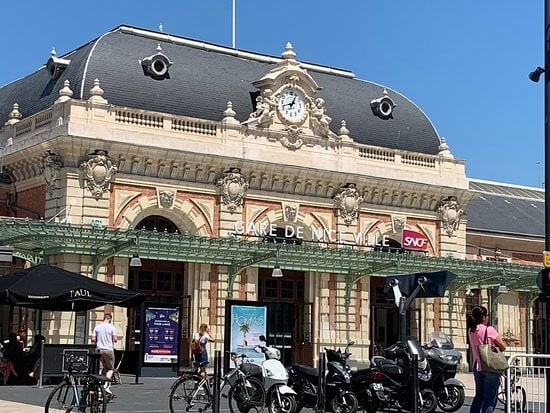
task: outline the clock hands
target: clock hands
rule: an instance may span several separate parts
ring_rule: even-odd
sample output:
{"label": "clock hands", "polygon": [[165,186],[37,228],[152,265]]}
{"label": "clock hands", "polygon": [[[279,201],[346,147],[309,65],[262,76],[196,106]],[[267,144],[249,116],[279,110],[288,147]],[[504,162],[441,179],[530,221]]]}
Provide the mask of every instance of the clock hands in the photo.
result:
{"label": "clock hands", "polygon": [[296,96],[294,96],[292,102],[288,103],[286,103],[282,105],[283,107],[288,106],[292,108],[294,105],[296,100]]}

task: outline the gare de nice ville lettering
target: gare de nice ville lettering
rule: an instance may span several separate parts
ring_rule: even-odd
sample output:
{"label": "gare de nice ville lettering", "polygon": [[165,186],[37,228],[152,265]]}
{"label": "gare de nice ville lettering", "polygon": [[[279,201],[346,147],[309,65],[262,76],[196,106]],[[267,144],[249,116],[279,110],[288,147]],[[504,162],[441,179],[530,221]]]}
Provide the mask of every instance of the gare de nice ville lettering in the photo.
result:
{"label": "gare de nice ville lettering", "polygon": [[[263,223],[257,224],[251,223],[247,225],[244,221],[236,221],[234,225],[235,233],[239,235],[262,237],[279,237],[299,239],[306,241],[325,243],[329,243],[348,244],[360,246],[374,246],[376,245],[389,247],[389,237],[383,234],[378,241],[376,234],[370,234],[366,235],[360,232],[342,231],[337,231],[333,229],[306,227],[298,225],[291,225],[287,224],[283,227],[273,223]],[[284,235],[281,234],[281,228],[284,229]]]}

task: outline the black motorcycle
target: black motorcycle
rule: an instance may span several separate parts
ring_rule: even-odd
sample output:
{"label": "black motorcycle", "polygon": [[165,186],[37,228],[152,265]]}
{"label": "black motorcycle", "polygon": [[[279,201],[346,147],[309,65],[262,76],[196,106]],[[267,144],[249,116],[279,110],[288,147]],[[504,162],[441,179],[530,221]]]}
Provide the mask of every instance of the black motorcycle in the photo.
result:
{"label": "black motorcycle", "polygon": [[418,378],[418,411],[422,413],[432,413],[437,407],[437,398],[430,386],[431,371],[421,345],[415,340],[408,340],[404,342],[399,342],[385,349],[384,353],[385,357],[377,356],[373,357],[369,368],[356,371],[352,377],[352,391],[356,394],[360,404],[367,413],[373,413],[378,410],[395,407],[401,410],[413,410],[412,389],[413,384],[412,375],[413,354],[418,355],[418,368],[416,373]]}
{"label": "black motorcycle", "polygon": [[453,412],[459,410],[464,403],[465,397],[464,384],[455,377],[461,357],[461,353],[455,350],[451,339],[445,334],[441,332],[435,332],[430,334],[430,343],[424,347],[426,356],[432,372],[431,384],[432,388],[438,399],[438,405],[440,409],[446,412]]}
{"label": "black motorcycle", "polygon": [[[347,346],[346,350],[343,354],[340,349],[336,350],[329,349],[325,349],[327,365],[327,373],[325,379],[325,383],[324,411],[331,411],[335,413],[356,413],[358,406],[358,401],[355,395],[350,391],[351,383],[351,374],[349,366],[347,364]],[[317,408],[318,396],[319,376],[318,369],[307,366],[299,365],[292,365],[287,368],[289,376],[288,384],[296,393],[297,408],[295,413],[297,413],[303,408]]]}

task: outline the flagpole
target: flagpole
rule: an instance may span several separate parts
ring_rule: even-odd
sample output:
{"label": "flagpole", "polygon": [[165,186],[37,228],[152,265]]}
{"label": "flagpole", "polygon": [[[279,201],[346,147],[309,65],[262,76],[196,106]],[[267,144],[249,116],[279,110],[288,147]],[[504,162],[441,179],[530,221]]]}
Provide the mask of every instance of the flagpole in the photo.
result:
{"label": "flagpole", "polygon": [[236,47],[235,34],[235,1],[237,0],[232,0],[232,46],[235,50]]}

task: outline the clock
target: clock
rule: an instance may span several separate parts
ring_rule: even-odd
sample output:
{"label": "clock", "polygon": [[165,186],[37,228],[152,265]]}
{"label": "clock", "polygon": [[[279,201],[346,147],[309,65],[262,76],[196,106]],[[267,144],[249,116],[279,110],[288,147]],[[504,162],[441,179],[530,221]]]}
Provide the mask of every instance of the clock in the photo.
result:
{"label": "clock", "polygon": [[290,122],[294,123],[298,123],[303,121],[305,115],[306,109],[304,99],[301,93],[295,89],[291,88],[285,88],[280,94],[278,102],[278,108],[279,112],[284,119]]}

